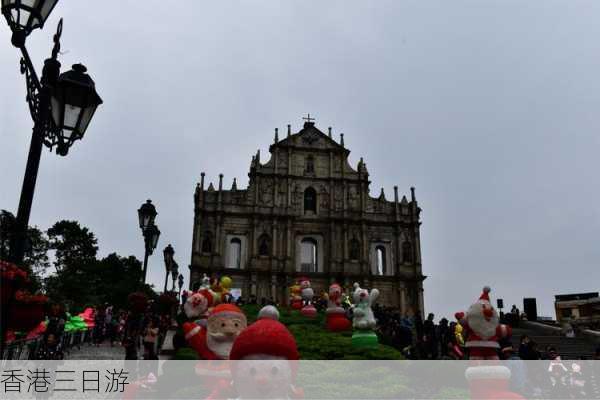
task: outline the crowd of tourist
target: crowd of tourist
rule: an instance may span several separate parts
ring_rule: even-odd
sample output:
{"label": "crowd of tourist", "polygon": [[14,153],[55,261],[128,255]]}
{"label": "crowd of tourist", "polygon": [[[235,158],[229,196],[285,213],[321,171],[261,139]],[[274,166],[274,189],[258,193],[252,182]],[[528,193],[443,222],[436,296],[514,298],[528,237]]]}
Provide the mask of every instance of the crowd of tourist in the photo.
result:
{"label": "crowd of tourist", "polygon": [[[110,346],[124,346],[126,359],[138,359],[141,355],[143,359],[150,360],[157,359],[171,321],[170,316],[158,314],[150,305],[145,313],[137,314],[115,308],[111,305],[106,304],[92,307],[90,315],[93,319],[93,326],[83,340],[92,345],[98,347],[105,345]],[[42,359],[63,358],[63,344],[65,337],[65,327],[68,316],[60,305],[53,304],[48,309],[46,328],[42,336],[42,344],[35,357]]]}
{"label": "crowd of tourist", "polygon": [[[403,352],[410,359],[439,359],[456,360],[465,359],[469,356],[464,346],[465,340],[463,328],[457,320],[450,321],[442,317],[436,324],[434,314],[430,313],[423,322],[419,314],[412,316],[402,315],[398,309],[377,305],[372,308],[377,322],[377,331],[383,343],[390,345]],[[519,348],[514,348],[511,337],[500,339],[499,359],[546,360],[555,360],[561,356],[555,347],[550,346],[540,349],[535,341],[526,335],[522,335],[519,341]],[[517,308],[515,314],[511,313],[504,321],[513,326],[519,326],[513,316],[517,314],[521,320],[523,314],[519,313]],[[595,359],[600,359],[600,347],[596,352]]]}

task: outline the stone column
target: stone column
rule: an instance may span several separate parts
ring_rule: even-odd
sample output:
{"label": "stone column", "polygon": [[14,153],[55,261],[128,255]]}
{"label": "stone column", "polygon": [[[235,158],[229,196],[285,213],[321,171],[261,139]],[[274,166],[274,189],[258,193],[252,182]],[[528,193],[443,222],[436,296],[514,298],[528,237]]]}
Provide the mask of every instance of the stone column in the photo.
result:
{"label": "stone column", "polygon": [[277,279],[275,275],[271,275],[271,296],[274,302],[277,302]]}
{"label": "stone column", "polygon": [[[250,278],[250,294],[256,296],[257,296],[257,276],[255,273],[251,273]],[[257,300],[259,300],[258,297]]]}
{"label": "stone column", "polygon": [[422,282],[419,282],[417,290],[418,292],[418,304],[420,311],[421,317],[424,321],[425,316],[424,305],[424,299],[423,295],[424,291]]}
{"label": "stone column", "polygon": [[400,282],[399,285],[399,301],[401,314],[404,316],[407,314],[406,293],[406,288],[404,282]]}

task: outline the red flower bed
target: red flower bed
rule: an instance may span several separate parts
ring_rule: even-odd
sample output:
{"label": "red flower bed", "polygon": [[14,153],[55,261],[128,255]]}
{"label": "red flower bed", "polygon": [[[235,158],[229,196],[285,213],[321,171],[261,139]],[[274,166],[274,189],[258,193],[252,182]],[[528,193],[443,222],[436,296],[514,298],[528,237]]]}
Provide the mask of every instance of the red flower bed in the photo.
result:
{"label": "red flower bed", "polygon": [[19,268],[14,264],[6,261],[0,260],[0,272],[2,280],[7,280],[12,281],[16,280],[27,281],[27,272]]}
{"label": "red flower bed", "polygon": [[44,318],[44,303],[25,303],[16,301],[11,304],[9,309],[8,328],[17,331],[29,331],[36,327]]}
{"label": "red flower bed", "polygon": [[49,298],[45,296],[40,294],[33,295],[30,293],[26,291],[21,290],[17,290],[15,294],[15,299],[17,302],[24,303],[28,303],[43,304],[47,302]]}
{"label": "red flower bed", "polygon": [[19,268],[12,263],[0,260],[0,301],[4,304],[11,299],[15,291],[25,283],[28,281],[27,272]]}

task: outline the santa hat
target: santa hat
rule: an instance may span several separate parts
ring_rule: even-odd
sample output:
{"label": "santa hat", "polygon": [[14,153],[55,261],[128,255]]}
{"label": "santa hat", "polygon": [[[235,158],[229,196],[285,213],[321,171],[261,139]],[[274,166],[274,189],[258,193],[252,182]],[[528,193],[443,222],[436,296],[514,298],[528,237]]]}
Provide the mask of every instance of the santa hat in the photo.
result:
{"label": "santa hat", "polygon": [[220,304],[213,308],[208,318],[209,319],[217,316],[222,317],[243,317],[244,321],[247,318],[240,308],[233,304],[228,303]]}
{"label": "santa hat", "polygon": [[213,304],[213,296],[211,292],[207,289],[202,289],[197,292],[198,293],[202,295],[206,298],[208,303],[208,307],[212,306]]}
{"label": "santa hat", "polygon": [[281,323],[273,319],[267,318],[261,318],[241,332],[235,340],[230,353],[230,360],[240,360],[248,355],[257,354],[261,354],[282,357],[288,360],[299,360],[299,355],[295,339],[286,327]]}
{"label": "santa hat", "polygon": [[492,289],[488,286],[485,286],[483,289],[481,296],[480,295],[479,300],[487,301],[488,303],[490,302],[489,293],[491,290]]}

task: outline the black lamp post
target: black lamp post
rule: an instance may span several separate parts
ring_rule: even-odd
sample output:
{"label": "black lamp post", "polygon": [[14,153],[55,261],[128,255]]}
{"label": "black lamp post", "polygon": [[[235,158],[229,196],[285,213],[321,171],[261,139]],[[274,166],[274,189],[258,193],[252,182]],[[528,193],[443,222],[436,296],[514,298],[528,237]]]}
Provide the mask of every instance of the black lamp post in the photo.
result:
{"label": "black lamp post", "polygon": [[171,270],[172,282],[172,291],[175,292],[175,286],[178,276],[179,276],[178,271],[178,264],[175,262],[173,262],[173,266]]}
{"label": "black lamp post", "polygon": [[181,298],[181,292],[184,282],[184,278],[182,274],[179,274],[178,279],[178,297]]}
{"label": "black lamp post", "polygon": [[25,242],[42,149],[45,144],[51,151],[55,145],[57,154],[64,156],[75,140],[82,138],[96,109],[102,102],[96,91],[93,80],[87,75],[85,67],[80,64],[74,65],[71,71],[60,74],[61,65],[57,58],[60,48],[60,39],[63,23],[60,19],[53,39],[54,43],[51,57],[45,60],[40,80],[25,46],[27,36],[36,28],[42,28],[45,22],[58,0],[1,0],[1,10],[12,32],[11,43],[20,50],[22,55],[20,62],[21,73],[25,74],[27,91],[27,100],[34,125],[14,230],[11,240],[11,260],[18,265],[22,264],[25,248]]}
{"label": "black lamp post", "polygon": [[[13,233],[10,239],[10,258],[17,266],[22,264],[26,245],[27,231],[43,145],[51,150],[55,145],[57,154],[64,156],[75,140],[82,138],[96,109],[102,102],[95,89],[94,81],[85,73],[85,67],[81,66],[74,67],[72,71],[60,74],[61,64],[57,59],[60,48],[60,41],[63,23],[60,19],[53,40],[54,44],[50,58],[46,59],[40,80],[25,46],[27,36],[36,28],[42,28],[58,0],[1,0],[0,12],[4,15],[12,32],[11,43],[21,51],[20,70],[25,76],[27,92],[26,98],[34,124],[24,178]],[[7,313],[9,305],[3,303],[0,325],[0,354],[4,351]],[[52,116],[62,116],[55,120]]]}
{"label": "black lamp post", "polygon": [[168,275],[172,268],[174,262],[173,257],[175,253],[175,252],[173,248],[170,243],[163,251],[165,267],[166,272],[164,289],[163,292],[166,293],[167,289]]}
{"label": "black lamp post", "polygon": [[146,283],[148,257],[152,254],[158,243],[160,232],[154,222],[157,214],[156,209],[149,198],[138,210],[139,225],[144,238],[145,252],[142,277],[142,283]]}

